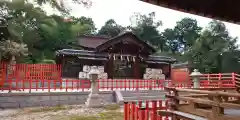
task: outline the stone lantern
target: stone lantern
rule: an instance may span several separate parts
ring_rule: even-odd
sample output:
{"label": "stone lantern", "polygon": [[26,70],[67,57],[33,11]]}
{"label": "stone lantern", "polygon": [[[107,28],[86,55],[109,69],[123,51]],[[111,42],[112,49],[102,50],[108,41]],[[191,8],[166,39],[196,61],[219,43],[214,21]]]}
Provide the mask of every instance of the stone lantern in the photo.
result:
{"label": "stone lantern", "polygon": [[100,73],[96,66],[93,66],[89,73],[88,74],[90,79],[91,85],[91,90],[87,100],[86,105],[88,107],[100,107],[102,106],[102,102],[101,97],[98,93],[99,91],[97,83],[98,76]]}
{"label": "stone lantern", "polygon": [[197,70],[199,69],[194,69],[192,73],[191,72],[190,77],[192,77],[193,83],[193,87],[196,88],[200,88],[200,78],[202,74]]}
{"label": "stone lantern", "polygon": [[93,66],[89,73],[88,73],[91,84],[91,93],[94,94],[98,94],[98,89],[97,82],[98,76],[100,73],[96,66]]}

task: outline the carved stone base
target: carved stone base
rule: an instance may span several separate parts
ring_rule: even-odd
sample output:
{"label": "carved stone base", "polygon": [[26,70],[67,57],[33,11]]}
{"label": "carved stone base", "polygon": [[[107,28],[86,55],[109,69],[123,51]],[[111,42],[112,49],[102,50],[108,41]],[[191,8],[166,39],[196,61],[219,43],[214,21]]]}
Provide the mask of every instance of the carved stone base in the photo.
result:
{"label": "carved stone base", "polygon": [[96,107],[102,107],[103,105],[101,96],[98,94],[94,94],[90,93],[87,99],[87,103],[86,101],[85,104],[87,107],[95,108]]}

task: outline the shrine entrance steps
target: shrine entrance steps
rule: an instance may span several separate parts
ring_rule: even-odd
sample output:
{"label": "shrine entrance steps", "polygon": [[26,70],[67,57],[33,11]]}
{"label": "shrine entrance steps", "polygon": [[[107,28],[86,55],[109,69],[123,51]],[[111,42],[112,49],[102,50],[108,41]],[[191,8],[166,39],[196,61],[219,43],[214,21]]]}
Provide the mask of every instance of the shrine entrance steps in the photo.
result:
{"label": "shrine entrance steps", "polygon": [[123,105],[124,101],[145,101],[160,100],[164,100],[166,95],[166,92],[163,90],[147,90],[131,91],[124,91],[116,90],[115,92],[116,102]]}

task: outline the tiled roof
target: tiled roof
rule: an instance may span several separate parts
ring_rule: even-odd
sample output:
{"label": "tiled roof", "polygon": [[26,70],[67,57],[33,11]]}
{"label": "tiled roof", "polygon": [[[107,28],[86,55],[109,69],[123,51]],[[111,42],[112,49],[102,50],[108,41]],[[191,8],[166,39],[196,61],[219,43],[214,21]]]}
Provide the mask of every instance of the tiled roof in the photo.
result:
{"label": "tiled roof", "polygon": [[[108,53],[97,53],[93,51],[82,50],[66,49],[62,49],[64,50],[60,50],[56,51],[56,55],[60,55],[73,56],[77,56],[82,59],[93,59],[91,60],[97,59],[95,60],[99,59],[106,60],[108,59]],[[149,55],[148,58],[145,58],[145,61],[149,63],[157,63],[166,62],[170,62],[172,63],[176,61],[176,60],[170,57],[160,56]]]}
{"label": "tiled roof", "polygon": [[185,63],[181,63],[173,64],[172,67],[174,68],[185,67],[190,66],[189,62],[183,62]]}
{"label": "tiled roof", "polygon": [[76,38],[77,45],[78,44],[81,46],[88,48],[94,48],[94,49],[98,46],[104,43],[110,39],[106,37],[93,36],[83,35],[82,35]]}
{"label": "tiled roof", "polygon": [[153,55],[149,55],[148,59],[146,60],[149,61],[167,61],[174,62],[177,60],[173,58],[172,57],[160,56]]}

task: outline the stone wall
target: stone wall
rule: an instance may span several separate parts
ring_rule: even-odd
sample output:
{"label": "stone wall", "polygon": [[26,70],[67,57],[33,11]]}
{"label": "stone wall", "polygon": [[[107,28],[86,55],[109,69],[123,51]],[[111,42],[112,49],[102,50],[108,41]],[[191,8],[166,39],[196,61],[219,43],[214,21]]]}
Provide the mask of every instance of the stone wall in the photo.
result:
{"label": "stone wall", "polygon": [[[19,108],[28,107],[47,106],[66,105],[81,104],[85,104],[86,101],[88,96],[89,92],[63,92],[55,93],[57,92],[51,93],[52,92],[48,93],[1,93],[0,96],[0,108]],[[99,94],[101,95],[103,100],[105,103],[103,104],[115,102],[114,101],[115,97],[114,99],[115,93],[113,92],[100,92]]]}

